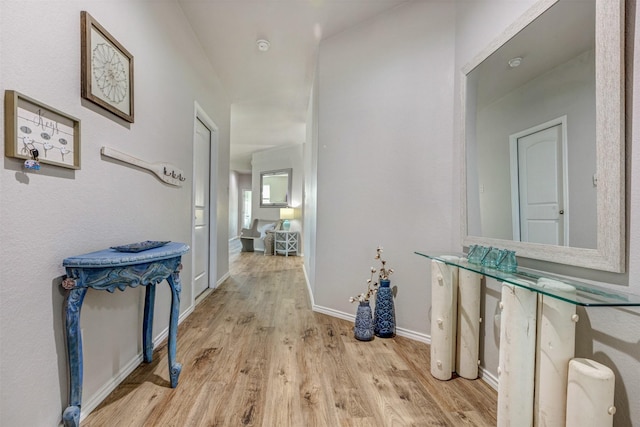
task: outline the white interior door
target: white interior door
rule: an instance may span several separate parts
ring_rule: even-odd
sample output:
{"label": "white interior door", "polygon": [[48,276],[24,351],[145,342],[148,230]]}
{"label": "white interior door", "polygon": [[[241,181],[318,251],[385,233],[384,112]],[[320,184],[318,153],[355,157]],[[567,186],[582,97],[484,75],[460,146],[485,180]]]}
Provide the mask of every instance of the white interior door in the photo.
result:
{"label": "white interior door", "polygon": [[194,226],[194,244],[192,250],[192,255],[194,259],[194,296],[196,297],[210,286],[210,188],[211,135],[211,130],[200,120],[196,118],[196,126],[194,142],[194,211],[195,215]]}
{"label": "white interior door", "polygon": [[517,138],[518,170],[520,241],[546,244],[565,245],[564,230],[564,188],[563,155],[563,138],[562,125],[556,125]]}

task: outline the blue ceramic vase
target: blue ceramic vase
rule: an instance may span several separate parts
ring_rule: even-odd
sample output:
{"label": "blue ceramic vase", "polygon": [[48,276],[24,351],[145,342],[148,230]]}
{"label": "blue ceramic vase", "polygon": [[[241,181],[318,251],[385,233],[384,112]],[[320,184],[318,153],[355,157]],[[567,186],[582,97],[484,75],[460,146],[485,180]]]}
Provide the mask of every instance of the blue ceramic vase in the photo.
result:
{"label": "blue ceramic vase", "polygon": [[386,279],[380,280],[380,285],[376,294],[376,299],[374,321],[374,332],[376,336],[383,338],[390,338],[395,336],[395,313],[393,295],[390,285],[390,280]]}
{"label": "blue ceramic vase", "polygon": [[369,341],[373,339],[374,335],[374,329],[372,316],[372,312],[369,301],[361,301],[358,306],[356,316],[354,330],[354,335],[357,340],[364,341]]}

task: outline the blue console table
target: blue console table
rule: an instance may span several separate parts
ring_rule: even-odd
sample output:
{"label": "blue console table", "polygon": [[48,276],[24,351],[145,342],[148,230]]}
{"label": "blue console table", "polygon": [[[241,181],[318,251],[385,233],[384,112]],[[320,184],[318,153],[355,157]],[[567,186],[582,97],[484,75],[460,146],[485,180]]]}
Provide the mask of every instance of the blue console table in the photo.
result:
{"label": "blue console table", "polygon": [[168,359],[170,382],[172,388],[176,388],[182,365],[176,362],[177,333],[181,286],[179,275],[182,255],[189,251],[189,246],[181,243],[171,242],[162,246],[133,253],[108,249],[64,259],[63,265],[66,269],[66,277],[61,285],[67,290],[64,305],[70,381],[69,398],[69,405],[62,414],[65,427],[79,427],[79,421],[82,396],[83,366],[82,341],[80,330],[80,311],[86,293],[89,288],[114,292],[116,288],[123,290],[141,285],[146,287],[142,337],[143,341],[143,360],[151,363],[153,349],[152,330],[155,295],[155,285],[166,279],[171,289],[172,296],[168,342]]}

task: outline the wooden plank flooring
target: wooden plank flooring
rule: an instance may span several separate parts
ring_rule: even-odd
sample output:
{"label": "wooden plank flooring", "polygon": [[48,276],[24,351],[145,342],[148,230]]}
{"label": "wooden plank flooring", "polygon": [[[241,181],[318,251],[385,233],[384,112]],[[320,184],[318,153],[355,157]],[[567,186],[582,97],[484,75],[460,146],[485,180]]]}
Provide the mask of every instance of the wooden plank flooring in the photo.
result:
{"label": "wooden plank flooring", "polygon": [[97,426],[242,426],[287,427],[494,426],[496,422],[496,392],[481,380],[471,381],[459,378],[444,382],[434,379],[429,372],[429,345],[400,337],[362,342],[353,339],[352,323],[311,311],[300,257],[264,256],[259,253],[240,253],[239,244],[234,244],[230,257],[231,277],[201,302],[194,311],[179,327],[177,359],[183,366],[178,387],[172,390],[168,382],[166,342],[155,350],[153,363],[141,365],[122,383],[82,423],[82,427]]}

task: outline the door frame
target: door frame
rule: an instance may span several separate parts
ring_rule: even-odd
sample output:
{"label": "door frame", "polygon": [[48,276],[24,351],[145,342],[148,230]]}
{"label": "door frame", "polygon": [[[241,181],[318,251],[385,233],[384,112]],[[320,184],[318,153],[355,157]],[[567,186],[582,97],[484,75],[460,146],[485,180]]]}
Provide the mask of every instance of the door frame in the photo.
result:
{"label": "door frame", "polygon": [[[192,152],[191,219],[191,247],[195,248],[195,209],[194,205],[195,199],[195,170],[196,152],[195,147],[197,123],[198,120],[204,124],[211,132],[210,147],[209,172],[210,176],[209,195],[209,279],[208,289],[214,289],[217,284],[217,173],[218,147],[218,142],[219,134],[217,125],[207,114],[196,100],[194,103],[194,114],[192,136]],[[191,305],[194,306],[196,298],[195,293],[195,257],[191,255],[191,270],[192,274],[191,283]]]}
{"label": "door frame", "polygon": [[568,155],[567,122],[567,116],[564,115],[557,118],[513,134],[509,136],[510,164],[511,194],[512,223],[513,237],[513,241],[520,241],[521,237],[520,232],[520,195],[518,182],[519,181],[518,147],[517,143],[519,138],[553,127],[559,125],[561,126],[562,144],[562,166],[563,206],[564,214],[562,215],[564,235],[564,246],[569,246],[569,226],[568,169]]}

